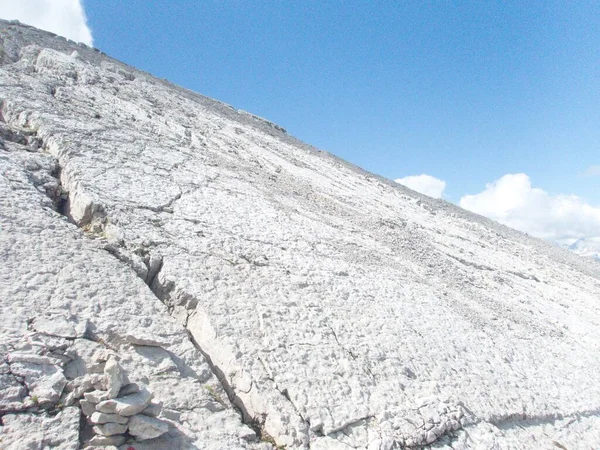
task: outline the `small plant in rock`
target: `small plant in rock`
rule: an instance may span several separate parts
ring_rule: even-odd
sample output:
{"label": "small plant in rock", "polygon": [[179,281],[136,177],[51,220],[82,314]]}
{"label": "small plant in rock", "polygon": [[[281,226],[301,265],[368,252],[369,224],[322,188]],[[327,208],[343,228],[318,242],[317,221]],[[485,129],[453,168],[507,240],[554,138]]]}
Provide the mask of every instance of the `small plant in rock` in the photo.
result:
{"label": "small plant in rock", "polygon": [[31,396],[31,399],[35,406],[39,406],[39,397],[35,394]]}
{"label": "small plant in rock", "polygon": [[214,400],[223,405],[224,405],[224,402],[222,398],[219,394],[212,386],[207,384],[208,385],[204,385],[204,387],[213,398]]}
{"label": "small plant in rock", "polygon": [[271,444],[276,450],[284,450],[287,448],[283,445],[278,446],[273,437],[261,429],[260,436],[260,441],[263,442]]}

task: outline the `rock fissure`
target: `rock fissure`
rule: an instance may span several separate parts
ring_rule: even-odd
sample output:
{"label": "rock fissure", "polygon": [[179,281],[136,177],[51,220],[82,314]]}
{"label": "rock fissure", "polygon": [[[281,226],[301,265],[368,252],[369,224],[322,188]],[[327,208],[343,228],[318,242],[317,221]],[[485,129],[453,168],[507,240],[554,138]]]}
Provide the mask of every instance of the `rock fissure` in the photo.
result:
{"label": "rock fissure", "polygon": [[173,214],[172,206],[182,197],[183,193],[182,191],[175,195],[175,196],[165,203],[157,206],[145,205],[136,204],[134,208],[148,210],[152,212],[159,213],[166,213]]}
{"label": "rock fissure", "polygon": [[[22,387],[23,391],[22,395],[20,395],[21,399],[26,399],[24,398],[30,397],[30,392],[29,387],[22,376],[17,375],[12,372],[11,368],[11,364],[8,358],[4,355],[4,363],[6,368],[6,372],[2,374],[12,376],[13,380],[17,383]],[[23,404],[21,408],[8,407],[8,408],[0,406],[0,417],[6,414],[16,413],[21,412],[26,412],[31,409],[27,405]]]}
{"label": "rock fissure", "polygon": [[[95,238],[103,233],[105,215],[91,227],[93,218],[77,222],[73,219],[70,209],[69,193],[62,188],[61,177],[62,168],[58,159],[52,158],[56,164],[50,175],[56,182],[55,190],[51,191],[46,190],[45,194],[53,201],[54,210],[84,231],[88,237]],[[212,364],[210,357],[197,343],[192,337],[190,332],[186,330],[190,341],[204,357],[215,376],[228,396],[231,403],[238,412],[243,423],[251,426],[259,436],[265,433],[257,425],[255,418],[250,418],[241,401],[226,380],[222,372]],[[165,295],[159,295],[159,285],[155,281],[162,267],[162,257],[152,261],[149,257],[143,261],[147,268],[147,273],[145,277],[136,272],[157,298],[167,305],[172,313],[172,307],[165,300]],[[59,412],[57,405],[48,405],[42,408],[36,405],[34,400],[33,405],[27,406],[22,409],[7,408],[0,410],[0,421],[3,416],[11,414],[25,415],[30,414],[41,416]],[[37,132],[12,128],[8,131],[11,141],[23,145],[30,145],[31,139],[37,139]],[[42,331],[38,333],[42,335],[73,341],[77,339],[83,339],[100,344],[108,348],[112,348],[105,339],[94,337],[92,333],[86,330],[86,336],[71,337],[58,335]],[[25,390],[24,397],[30,397],[29,387],[23,378],[13,374],[10,368],[10,362],[6,360],[8,366],[7,373],[12,376]],[[80,445],[83,445],[86,440],[85,435],[89,427],[83,413],[79,422]],[[107,245],[105,249],[107,253],[125,263],[131,263],[113,246]],[[157,212],[162,212],[169,208],[172,204],[181,198],[182,192],[165,204],[161,206]],[[44,143],[40,138],[39,143],[32,151],[43,151]],[[28,322],[29,331],[35,332],[34,319]],[[98,432],[106,435],[111,435],[113,431],[100,431],[101,425]],[[111,438],[109,441],[122,442]],[[165,294],[164,288],[160,293]],[[194,411],[191,407],[188,411]],[[103,439],[97,439],[99,443]]]}
{"label": "rock fissure", "polygon": [[[187,321],[192,311],[189,310],[183,325],[186,329],[188,339],[203,356],[207,362],[213,374],[219,382],[224,391],[227,395],[230,402],[238,412],[243,423],[251,427],[259,437],[266,434],[262,424],[257,418],[250,415],[243,402],[232,387],[226,378],[225,374],[214,364],[209,353],[202,349],[187,328]],[[162,286],[158,281],[158,277],[163,265],[163,261],[161,257],[153,268],[148,261],[144,261],[148,269],[147,277],[142,277],[130,264],[130,267],[144,282],[158,299],[168,307],[170,314],[173,310],[173,305],[169,303],[169,294],[174,291],[176,287],[176,282],[169,286]],[[106,246],[105,249],[110,255],[125,263],[131,262],[123,259],[113,246]],[[173,199],[168,203],[171,205],[180,198],[182,194],[180,194]],[[70,216],[68,210],[61,210],[60,213],[68,217]]]}
{"label": "rock fissure", "polygon": [[327,326],[331,332],[338,346],[345,352],[354,360],[358,359],[357,358],[357,354],[356,356],[353,352],[342,345],[339,340],[336,333],[330,325],[327,325]]}
{"label": "rock fissure", "polygon": [[[330,325],[327,325],[337,344],[341,349],[345,352],[355,361],[359,360],[359,356],[357,355],[351,350],[342,345],[339,340],[336,333]],[[375,384],[376,382],[376,378],[372,371],[368,365],[368,361],[366,359],[361,366],[362,370],[372,379]]]}
{"label": "rock fissure", "polygon": [[257,357],[258,360],[262,367],[267,379],[273,384],[274,388],[286,401],[292,408],[306,428],[304,431],[305,435],[305,447],[310,449],[311,445],[310,436],[311,432],[318,436],[324,436],[321,428],[311,429],[311,424],[309,419],[304,417],[300,410],[290,397],[289,391],[285,388],[282,389],[278,387],[274,378],[271,370],[269,370],[266,363],[262,357]]}

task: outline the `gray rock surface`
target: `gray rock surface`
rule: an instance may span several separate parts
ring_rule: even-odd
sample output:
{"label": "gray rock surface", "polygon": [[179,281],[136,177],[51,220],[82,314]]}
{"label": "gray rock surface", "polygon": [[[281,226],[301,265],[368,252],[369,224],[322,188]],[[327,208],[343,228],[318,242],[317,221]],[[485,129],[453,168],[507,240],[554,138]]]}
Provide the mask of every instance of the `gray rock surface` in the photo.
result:
{"label": "gray rock surface", "polygon": [[600,448],[600,265],[445,203],[425,197],[297,141],[268,121],[161,81],[89,49],[31,28],[0,21],[0,256],[4,270],[0,271],[0,391],[1,439],[6,448],[42,448],[57,435],[56,445],[100,445],[89,423],[80,427],[79,414],[129,412],[134,423],[155,419],[142,413],[153,396],[163,436],[134,444],[136,449],[269,449],[273,443],[292,449],[385,449],[428,446],[447,449]]}
{"label": "gray rock surface", "polygon": [[105,423],[103,424],[95,425],[93,428],[97,435],[107,437],[116,435],[120,435],[126,432],[129,426],[123,424],[115,423]]}
{"label": "gray rock surface", "polygon": [[114,398],[118,396],[121,389],[125,382],[125,375],[121,367],[117,361],[114,357],[110,357],[106,362],[104,368],[104,373],[106,377],[107,383],[107,392],[109,398]]}
{"label": "gray rock surface", "polygon": [[125,424],[128,422],[128,418],[117,414],[108,414],[95,411],[90,415],[90,422],[95,424],[116,423],[121,424]]}
{"label": "gray rock surface", "polygon": [[141,412],[149,405],[153,395],[145,389],[144,389],[139,392],[122,397],[102,401],[96,406],[97,410],[103,413],[118,414],[124,416],[132,416]]}
{"label": "gray rock surface", "polygon": [[105,436],[97,435],[92,438],[89,443],[92,446],[104,447],[109,446],[119,446],[124,444],[127,439],[123,436],[119,435],[113,436]]}
{"label": "gray rock surface", "polygon": [[2,427],[0,431],[0,442],[2,450],[44,450],[49,448],[61,450],[77,450],[79,446],[79,433],[80,413],[77,407],[66,407],[54,416],[23,413],[19,414],[6,414],[2,416]]}
{"label": "gray rock surface", "polygon": [[156,438],[164,434],[168,431],[169,427],[164,421],[161,421],[151,417],[143,415],[138,415],[131,418],[128,425],[128,429],[130,434],[139,439],[145,440]]}

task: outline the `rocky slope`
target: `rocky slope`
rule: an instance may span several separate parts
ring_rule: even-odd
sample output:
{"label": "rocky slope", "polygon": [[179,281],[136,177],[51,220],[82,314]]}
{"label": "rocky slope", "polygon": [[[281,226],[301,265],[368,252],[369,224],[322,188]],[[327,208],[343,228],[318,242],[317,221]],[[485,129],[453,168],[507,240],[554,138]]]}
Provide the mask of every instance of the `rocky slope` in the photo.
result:
{"label": "rocky slope", "polygon": [[600,442],[600,274],[598,264],[373,175],[296,140],[274,124],[142,73],[91,49],[29,27],[0,20],[0,322],[0,445],[6,449],[42,448],[231,449],[308,448],[314,449],[471,448],[599,448]]}

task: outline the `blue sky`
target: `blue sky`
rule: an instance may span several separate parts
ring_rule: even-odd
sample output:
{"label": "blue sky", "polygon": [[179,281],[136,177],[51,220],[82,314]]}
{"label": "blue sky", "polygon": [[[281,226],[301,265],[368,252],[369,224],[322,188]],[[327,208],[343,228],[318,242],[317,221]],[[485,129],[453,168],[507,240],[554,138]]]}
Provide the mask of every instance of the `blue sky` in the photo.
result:
{"label": "blue sky", "polygon": [[[276,122],[298,138],[391,179],[426,173],[445,182],[444,198],[465,206],[464,195],[489,194],[480,201],[498,201],[500,181],[508,174],[526,174],[527,179],[507,178],[504,184],[523,188],[510,194],[523,215],[542,189],[551,203],[542,207],[555,208],[560,199],[578,197],[576,202],[593,208],[591,232],[600,236],[600,188],[600,135],[600,3],[595,1],[501,2],[351,1],[303,2],[84,0],[83,5],[96,47],[116,58],[151,73]],[[487,212],[488,216],[511,223],[497,211]],[[41,4],[49,0],[22,0]],[[78,0],[52,0],[72,4]]]}
{"label": "blue sky", "polygon": [[570,2],[365,2],[131,1],[85,0],[85,7],[97,46],[114,57],[202,93],[263,116],[287,128],[291,134],[391,179],[425,172],[447,181],[447,195],[456,201],[462,194],[479,192],[485,184],[507,173],[524,172],[551,193],[575,192],[599,204],[598,180],[580,177],[587,167],[600,163],[600,3]]}

